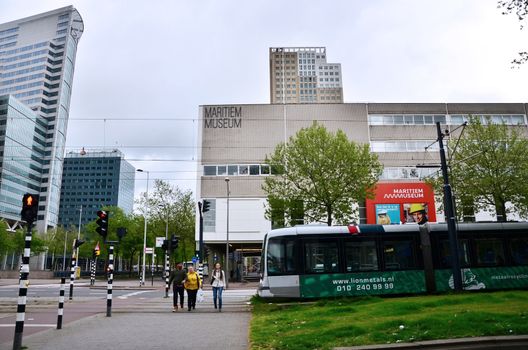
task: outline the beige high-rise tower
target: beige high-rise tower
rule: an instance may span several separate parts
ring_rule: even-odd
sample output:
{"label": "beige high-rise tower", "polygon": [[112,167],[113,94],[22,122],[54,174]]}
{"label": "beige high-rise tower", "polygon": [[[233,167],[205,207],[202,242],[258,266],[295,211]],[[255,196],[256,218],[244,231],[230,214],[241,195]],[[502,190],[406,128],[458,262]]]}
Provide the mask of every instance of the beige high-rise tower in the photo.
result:
{"label": "beige high-rise tower", "polygon": [[290,104],[305,103],[343,103],[343,97],[341,63],[326,63],[326,47],[277,47],[269,50],[270,67],[270,99],[272,104],[277,104],[286,103]]}

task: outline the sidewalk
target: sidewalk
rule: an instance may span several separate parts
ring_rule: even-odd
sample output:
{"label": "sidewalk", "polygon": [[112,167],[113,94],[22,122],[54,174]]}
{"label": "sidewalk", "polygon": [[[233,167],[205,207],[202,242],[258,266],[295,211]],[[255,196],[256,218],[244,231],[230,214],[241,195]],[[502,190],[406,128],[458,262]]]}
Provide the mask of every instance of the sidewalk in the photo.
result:
{"label": "sidewalk", "polygon": [[[68,324],[61,330],[52,329],[28,336],[23,338],[23,346],[30,350],[36,349],[45,350],[71,350],[73,346],[77,349],[111,349],[115,350],[148,349],[181,349],[185,350],[216,349],[223,349],[244,350],[248,348],[248,329],[251,316],[250,312],[203,312],[198,305],[196,310],[191,312],[183,311],[175,313],[114,313],[111,318],[101,314]],[[0,349],[11,349],[12,344],[0,344]]]}

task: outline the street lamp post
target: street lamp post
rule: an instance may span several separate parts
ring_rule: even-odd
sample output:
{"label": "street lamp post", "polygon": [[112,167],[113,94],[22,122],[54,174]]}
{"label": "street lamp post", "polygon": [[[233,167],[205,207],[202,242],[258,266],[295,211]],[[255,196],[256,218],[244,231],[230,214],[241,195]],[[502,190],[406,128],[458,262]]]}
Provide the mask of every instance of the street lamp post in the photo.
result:
{"label": "street lamp post", "polygon": [[148,197],[149,175],[149,171],[146,171],[142,169],[137,169],[137,172],[146,172],[147,174],[146,195],[146,199],[144,215],[144,233],[143,252],[142,273],[141,277],[141,281],[140,285],[145,285],[145,280],[146,274],[145,276],[146,270],[145,264],[146,254],[146,247],[147,225],[147,217],[148,201]]}
{"label": "street lamp post", "polygon": [[[79,214],[79,218],[78,233],[77,240],[80,240],[81,226],[82,218],[82,214],[83,206],[81,205],[79,210],[80,210]],[[75,255],[76,259],[75,264],[75,274],[77,271],[78,264],[79,258],[78,256],[79,252],[79,247],[77,247],[75,251]]]}
{"label": "street lamp post", "polygon": [[226,221],[227,219],[226,228],[226,251],[225,270],[227,275],[226,278],[226,290],[228,287],[228,283],[230,274],[229,269],[229,199],[230,195],[229,184],[230,179],[226,176],[225,180],[227,188],[227,214]]}

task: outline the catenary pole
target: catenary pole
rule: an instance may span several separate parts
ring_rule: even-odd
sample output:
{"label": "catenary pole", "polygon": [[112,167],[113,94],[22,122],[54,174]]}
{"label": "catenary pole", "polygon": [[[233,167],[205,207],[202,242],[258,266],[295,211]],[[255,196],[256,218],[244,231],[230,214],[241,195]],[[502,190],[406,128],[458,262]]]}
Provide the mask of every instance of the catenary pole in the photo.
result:
{"label": "catenary pole", "polygon": [[444,204],[448,229],[450,247],[454,288],[457,292],[462,290],[462,280],[460,270],[459,254],[456,221],[454,213],[452,193],[451,187],[449,183],[447,164],[444,148],[443,141],[444,136],[441,130],[440,123],[436,122],[437,132],[440,151],[441,165],[442,174],[444,182],[443,189],[444,187]]}

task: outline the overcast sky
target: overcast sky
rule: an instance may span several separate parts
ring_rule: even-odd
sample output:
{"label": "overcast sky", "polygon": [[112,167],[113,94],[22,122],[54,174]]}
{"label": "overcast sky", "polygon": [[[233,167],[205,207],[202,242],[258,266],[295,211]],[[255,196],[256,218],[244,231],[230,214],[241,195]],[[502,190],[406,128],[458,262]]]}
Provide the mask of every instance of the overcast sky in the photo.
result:
{"label": "overcast sky", "polygon": [[[222,1],[68,0],[0,0],[0,24],[72,4],[78,9],[84,21],[85,30],[78,47],[67,143],[68,150],[112,148],[120,148],[135,167],[150,170],[150,179],[165,179],[184,189],[195,189],[196,120],[200,104],[269,103],[269,47],[286,46],[326,46],[328,63],[342,63],[344,102],[528,102],[528,66],[512,70],[510,63],[518,51],[528,50],[528,28],[521,30],[515,15],[503,16],[493,0],[378,0],[310,1],[260,0]],[[136,174],[136,193],[145,190],[145,174]]]}

